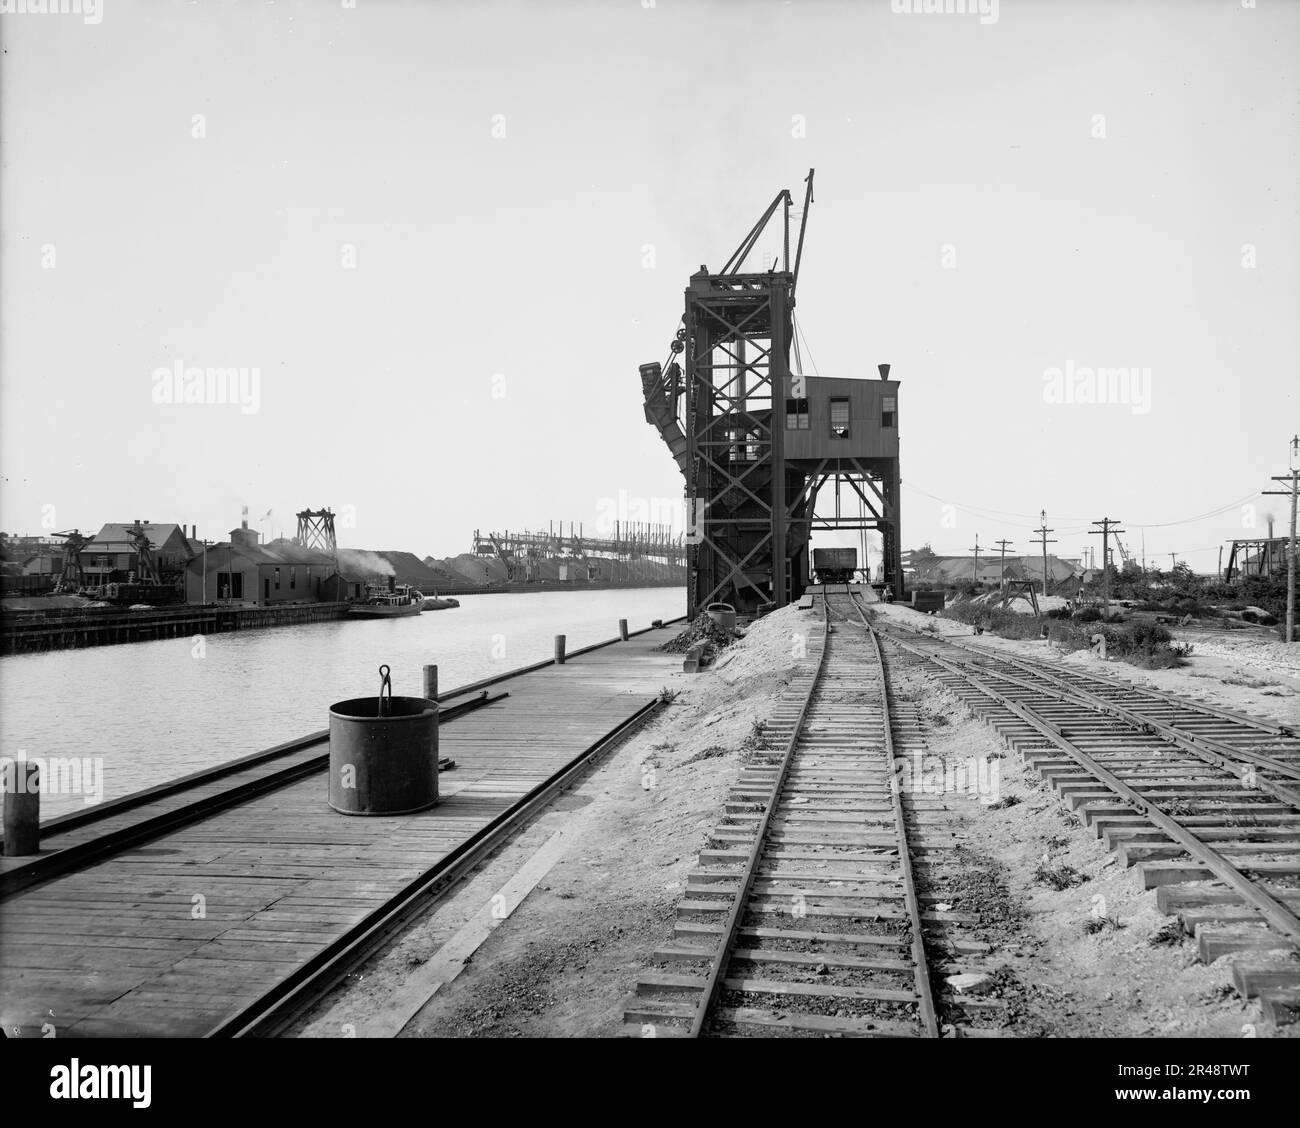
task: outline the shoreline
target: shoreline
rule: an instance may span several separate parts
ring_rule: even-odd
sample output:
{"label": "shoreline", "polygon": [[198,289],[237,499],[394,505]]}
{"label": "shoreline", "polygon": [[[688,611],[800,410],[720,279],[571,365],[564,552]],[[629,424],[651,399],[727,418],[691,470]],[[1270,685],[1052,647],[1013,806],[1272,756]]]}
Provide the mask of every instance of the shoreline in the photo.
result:
{"label": "shoreline", "polygon": [[[153,641],[178,637],[275,628],[347,618],[348,602],[290,603],[275,604],[163,606],[137,611],[113,607],[0,608],[0,657]],[[437,596],[525,594],[683,587],[673,582],[655,581],[631,584],[619,580],[575,585],[544,582],[463,589],[439,588]]]}

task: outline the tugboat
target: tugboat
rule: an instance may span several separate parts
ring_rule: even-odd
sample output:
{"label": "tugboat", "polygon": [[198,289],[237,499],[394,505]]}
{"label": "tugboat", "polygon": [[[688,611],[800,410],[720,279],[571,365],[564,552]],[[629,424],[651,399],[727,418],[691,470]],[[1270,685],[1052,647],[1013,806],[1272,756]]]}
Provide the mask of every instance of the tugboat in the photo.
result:
{"label": "tugboat", "polygon": [[406,587],[400,587],[392,591],[371,586],[367,590],[367,596],[363,601],[353,604],[348,610],[348,616],[363,618],[387,618],[418,615],[423,608],[424,597],[420,591]]}

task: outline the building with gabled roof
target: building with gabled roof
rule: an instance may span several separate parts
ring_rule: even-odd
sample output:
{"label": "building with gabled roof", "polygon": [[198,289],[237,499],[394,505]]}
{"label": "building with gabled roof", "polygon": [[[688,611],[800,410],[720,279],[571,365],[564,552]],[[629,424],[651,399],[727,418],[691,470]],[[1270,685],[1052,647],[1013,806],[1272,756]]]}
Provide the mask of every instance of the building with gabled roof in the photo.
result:
{"label": "building with gabled roof", "polygon": [[246,522],[240,528],[232,530],[229,541],[208,545],[191,559],[185,569],[186,601],[193,604],[232,603],[264,605],[330,600],[335,589],[325,583],[339,571],[334,558],[320,551],[303,547],[294,541],[282,538],[263,545],[257,532],[248,528]]}
{"label": "building with gabled roof", "polygon": [[[106,523],[82,550],[82,564],[87,586],[127,581],[132,573],[138,574],[141,570],[133,536],[130,531],[137,523],[114,523]],[[154,523],[140,520],[139,524],[151,543],[155,565],[161,574],[180,573],[190,556],[190,545],[183,525],[172,523]]]}

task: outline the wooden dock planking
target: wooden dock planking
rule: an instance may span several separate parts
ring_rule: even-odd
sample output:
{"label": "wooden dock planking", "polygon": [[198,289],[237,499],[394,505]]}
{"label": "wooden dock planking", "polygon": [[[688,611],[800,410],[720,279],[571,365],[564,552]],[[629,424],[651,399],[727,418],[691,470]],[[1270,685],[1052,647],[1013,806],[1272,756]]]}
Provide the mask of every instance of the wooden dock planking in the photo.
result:
{"label": "wooden dock planking", "polygon": [[[135,826],[152,818],[170,813],[184,805],[217,795],[237,785],[253,782],[264,777],[271,771],[284,769],[301,764],[327,750],[329,744],[323,740],[306,748],[287,753],[270,764],[252,765],[242,770],[196,786],[177,795],[167,795],[121,812],[68,828],[61,827],[57,819],[42,828],[42,848],[65,849],[89,841],[111,832]],[[19,868],[29,863],[30,859],[22,856],[0,856],[0,874]]]}
{"label": "wooden dock planking", "polygon": [[[456,769],[440,776],[441,804],[427,812],[393,818],[346,817],[327,808],[323,774],[314,775],[10,898],[0,910],[0,1022],[30,1032],[50,1020],[62,1036],[199,1036],[273,985],[656,695],[679,659],[654,649],[681,628],[672,625],[501,682],[509,698],[458,718],[440,733],[440,753],[457,761]],[[67,832],[60,846],[107,829],[101,825]],[[202,896],[202,917],[193,916],[197,896]],[[218,789],[239,781],[229,776]]]}

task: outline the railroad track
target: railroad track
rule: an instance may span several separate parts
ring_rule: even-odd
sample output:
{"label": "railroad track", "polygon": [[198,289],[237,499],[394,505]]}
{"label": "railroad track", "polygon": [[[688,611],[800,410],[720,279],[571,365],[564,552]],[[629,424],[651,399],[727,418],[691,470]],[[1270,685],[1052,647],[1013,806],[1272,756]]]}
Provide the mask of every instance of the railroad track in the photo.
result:
{"label": "railroad track", "polygon": [[851,595],[819,594],[806,639],[808,659],[793,677],[765,729],[766,745],[746,764],[679,903],[672,941],[654,951],[657,969],[643,973],[625,1009],[625,1023],[642,1036],[939,1036],[923,934],[923,917],[911,860],[912,848],[896,771],[885,672],[875,633],[845,618],[858,614]]}
{"label": "railroad track", "polygon": [[344,979],[348,973],[380,949],[446,894],[457,882],[502,845],[561,792],[574,785],[589,768],[640,727],[663,703],[656,699],[639,708],[451,851],[292,971],[248,1005],[228,1015],[204,1036],[213,1038],[272,1037],[287,1030]]}
{"label": "railroad track", "polygon": [[1138,865],[1146,889],[1156,888],[1158,909],[1178,918],[1207,964],[1228,953],[1238,953],[1232,976],[1243,997],[1259,996],[1266,1019],[1284,1023],[1300,1004],[1300,802],[1300,741],[1286,726],[1061,666],[909,632],[904,636],[891,623],[882,633],[891,652],[920,665],[1000,734],[1127,866]]}

